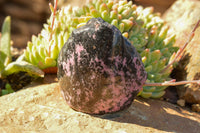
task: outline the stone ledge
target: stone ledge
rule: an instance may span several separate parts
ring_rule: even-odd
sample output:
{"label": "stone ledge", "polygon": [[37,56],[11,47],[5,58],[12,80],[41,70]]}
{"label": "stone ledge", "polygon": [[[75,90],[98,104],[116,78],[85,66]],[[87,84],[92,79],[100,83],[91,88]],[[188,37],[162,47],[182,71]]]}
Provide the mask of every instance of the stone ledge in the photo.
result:
{"label": "stone ledge", "polygon": [[138,133],[145,132],[178,132],[187,133],[198,132],[200,129],[200,115],[179,107],[163,101],[149,99],[145,99],[137,98],[133,103],[130,108],[127,109],[118,113],[100,116],[93,116],[86,114],[74,111],[66,104],[64,100],[61,96],[59,92],[59,88],[57,83],[43,85],[27,88],[18,92],[7,95],[0,97],[0,132],[7,132],[5,133],[14,132],[43,132],[41,133],[50,132],[71,132],[69,133],[76,132],[74,133],[83,132],[93,132],[97,133],[102,132],[130,133],[134,132]]}

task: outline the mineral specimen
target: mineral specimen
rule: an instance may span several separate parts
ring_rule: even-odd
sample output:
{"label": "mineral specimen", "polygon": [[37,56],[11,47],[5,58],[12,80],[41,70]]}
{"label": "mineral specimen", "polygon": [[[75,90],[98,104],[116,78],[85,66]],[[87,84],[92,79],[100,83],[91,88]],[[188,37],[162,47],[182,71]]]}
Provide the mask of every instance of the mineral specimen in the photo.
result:
{"label": "mineral specimen", "polygon": [[87,113],[92,114],[100,114],[116,112],[128,107],[132,102],[134,98],[142,88],[142,87],[146,80],[147,76],[144,66],[139,55],[136,50],[126,38],[122,36],[121,32],[114,26],[106,22],[100,18],[94,18],[89,20],[86,25],[73,31],[70,37],[61,50],[58,60],[58,75],[60,88],[63,96],[69,105],[74,109],[78,111]]}

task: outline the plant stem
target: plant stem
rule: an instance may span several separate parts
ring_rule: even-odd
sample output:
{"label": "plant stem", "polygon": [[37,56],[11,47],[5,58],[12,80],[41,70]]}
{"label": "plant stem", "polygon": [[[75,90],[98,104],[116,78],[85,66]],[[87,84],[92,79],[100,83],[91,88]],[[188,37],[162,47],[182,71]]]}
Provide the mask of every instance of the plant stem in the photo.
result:
{"label": "plant stem", "polygon": [[[53,32],[55,18],[57,8],[57,4],[58,0],[54,0],[54,7],[53,16],[51,28],[52,30],[50,35],[49,42],[52,38],[52,37],[54,30]],[[50,58],[51,50],[51,46],[49,46],[49,56]]]}
{"label": "plant stem", "polygon": [[161,72],[163,72],[169,68],[174,62],[175,64],[175,62],[181,55],[188,44],[190,43],[194,36],[195,32],[199,25],[200,21],[199,19],[198,21],[190,34],[188,39],[184,45],[180,48],[176,54],[174,59],[170,62],[169,63]]}
{"label": "plant stem", "polygon": [[173,81],[169,81],[162,83],[145,83],[144,86],[175,86],[179,85],[188,84],[192,83],[193,85],[193,83],[198,84],[200,85],[200,80],[193,80],[191,81],[181,81],[177,82]]}
{"label": "plant stem", "polygon": [[[57,4],[58,0],[54,0],[54,9],[53,16],[52,25],[51,26],[53,32],[53,29],[55,18],[57,8]],[[52,35],[52,34],[51,33],[51,35]]]}

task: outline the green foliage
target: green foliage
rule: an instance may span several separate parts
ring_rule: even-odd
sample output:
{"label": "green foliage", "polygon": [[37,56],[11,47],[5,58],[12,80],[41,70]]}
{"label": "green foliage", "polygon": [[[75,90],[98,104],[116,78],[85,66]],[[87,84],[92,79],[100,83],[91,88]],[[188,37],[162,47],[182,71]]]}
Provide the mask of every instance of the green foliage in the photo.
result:
{"label": "green foliage", "polygon": [[2,94],[0,95],[5,95],[11,93],[15,92],[14,91],[10,85],[10,84],[7,83],[5,87],[5,88],[7,88],[2,90]]}
{"label": "green foliage", "polygon": [[11,57],[10,44],[11,46],[10,41],[10,34],[11,30],[10,32],[11,19],[9,15],[8,17],[6,17],[3,23],[1,34],[0,47],[0,71],[4,69],[6,65],[8,65],[11,61]]}
{"label": "green foliage", "polygon": [[[55,67],[57,62],[58,54],[62,47],[69,37],[73,30],[82,26],[86,24],[89,19],[93,18],[100,17],[106,21],[116,26],[122,33],[124,37],[127,37],[132,44],[137,50],[140,54],[143,62],[145,66],[145,69],[148,73],[148,77],[147,82],[151,83],[158,82],[163,82],[169,80],[169,74],[171,73],[172,67],[170,67],[166,70],[162,71],[167,65],[173,53],[177,51],[177,47],[173,47],[173,43],[175,42],[175,36],[168,36],[168,27],[163,26],[164,22],[163,21],[158,14],[153,13],[153,8],[142,8],[144,7],[134,5],[131,1],[127,2],[126,0],[91,0],[81,7],[77,8],[69,6],[62,8],[56,12],[55,19],[53,27],[52,28],[53,13],[55,9],[51,8],[52,13],[50,17],[41,32],[37,37],[35,36],[32,37],[32,41],[28,43],[25,53],[24,53],[26,61],[42,69],[50,67]],[[158,98],[164,95],[166,87],[149,87],[145,86],[142,92],[140,92],[140,96],[147,98],[151,97],[154,98]]]}
{"label": "green foliage", "polygon": [[[25,53],[24,53],[27,61],[37,66],[42,69],[50,67],[55,67],[57,62],[58,54],[62,47],[69,37],[73,30],[82,26],[86,24],[89,19],[96,17],[102,17],[106,21],[114,25],[119,28],[122,33],[125,37],[131,36],[134,40],[134,45],[145,45],[147,41],[145,38],[146,34],[145,30],[142,26],[141,20],[136,19],[137,17],[136,6],[131,3],[132,2],[126,3],[128,2],[108,1],[97,0],[95,1],[91,1],[85,5],[81,8],[76,8],[69,6],[65,7],[60,10],[56,11],[54,25],[52,29],[53,11],[55,9],[51,8],[52,13],[50,17],[41,32],[37,37],[33,36],[31,42],[28,42],[27,47]],[[135,32],[129,32],[133,30]]]}
{"label": "green foliage", "polygon": [[[0,41],[0,78],[2,78],[6,79],[8,75],[9,75],[21,72],[21,71],[26,72],[30,75],[34,77],[43,77],[44,75],[43,71],[41,70],[37,67],[28,62],[24,61],[24,56],[22,55],[17,61],[13,62],[12,63],[11,48],[11,19],[9,15],[8,17],[6,17],[2,26],[1,36]],[[3,95],[14,92],[10,84],[8,82],[5,87],[7,89],[3,89],[0,91],[2,91],[1,95]]]}
{"label": "green foliage", "polygon": [[17,72],[23,71],[29,73],[31,76],[42,77],[44,76],[44,73],[37,67],[27,62],[23,61],[24,57],[25,56],[20,56],[22,57],[17,60],[18,61],[12,62],[11,51],[11,19],[9,15],[8,17],[6,17],[2,26],[0,45],[0,76],[4,78],[9,75],[15,73],[19,73]]}

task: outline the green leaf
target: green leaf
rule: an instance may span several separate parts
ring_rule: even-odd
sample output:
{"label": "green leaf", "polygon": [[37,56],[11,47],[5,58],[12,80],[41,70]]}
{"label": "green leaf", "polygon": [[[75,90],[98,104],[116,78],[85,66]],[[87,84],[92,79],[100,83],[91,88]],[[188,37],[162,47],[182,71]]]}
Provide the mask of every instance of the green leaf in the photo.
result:
{"label": "green leaf", "polygon": [[152,92],[148,92],[142,91],[140,95],[141,97],[146,98],[150,98],[152,96]]}
{"label": "green leaf", "polygon": [[5,77],[11,74],[21,72],[19,71],[27,72],[29,75],[37,77],[44,77],[44,72],[42,70],[35,66],[25,61],[21,61],[17,62],[13,62],[9,64],[9,65],[5,67],[4,71],[2,72],[2,76]]}
{"label": "green leaf", "polygon": [[0,66],[1,64],[0,70],[4,69],[6,65],[7,66],[10,63],[12,59],[11,58],[11,53],[10,44],[11,46],[10,41],[11,37],[10,33],[11,29],[10,27],[11,23],[11,19],[10,16],[7,16],[4,21],[2,28],[1,35],[2,33],[1,37],[0,50]]}
{"label": "green leaf", "polygon": [[158,98],[162,97],[165,93],[165,91],[161,91],[159,92],[153,92],[151,98]]}
{"label": "green leaf", "polygon": [[154,92],[156,88],[157,87],[148,86],[144,86],[143,89],[144,92]]}
{"label": "green leaf", "polygon": [[6,89],[4,89],[2,90],[2,94],[0,95],[5,95],[11,93],[15,92],[14,91],[11,86],[11,85],[7,83],[5,86]]}
{"label": "green leaf", "polygon": [[2,90],[2,95],[1,93],[2,96],[8,94],[8,91],[6,90]]}
{"label": "green leaf", "polygon": [[8,92],[9,93],[13,93],[14,91],[9,83],[8,82],[5,86],[5,87]]}
{"label": "green leaf", "polygon": [[4,69],[5,65],[4,67],[4,62],[3,57],[7,56],[1,51],[0,52],[0,72]]}
{"label": "green leaf", "polygon": [[45,65],[49,67],[53,67],[57,65],[55,64],[57,64],[55,60],[49,57],[46,57],[45,60]]}

